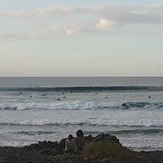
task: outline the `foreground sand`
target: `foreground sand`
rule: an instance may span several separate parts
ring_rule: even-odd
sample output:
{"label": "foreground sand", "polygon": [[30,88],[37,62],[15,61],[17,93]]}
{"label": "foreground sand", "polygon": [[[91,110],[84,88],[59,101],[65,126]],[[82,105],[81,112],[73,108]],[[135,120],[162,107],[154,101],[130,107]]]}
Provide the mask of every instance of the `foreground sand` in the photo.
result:
{"label": "foreground sand", "polygon": [[[103,162],[107,163],[111,162],[107,160],[102,158],[90,159],[83,158],[82,151],[74,152],[67,152],[63,150],[64,148],[64,144],[65,138],[58,143],[59,142],[45,142],[47,141],[36,143],[38,144],[33,144],[29,146],[19,148],[17,147],[0,147],[0,163],[94,163]],[[114,161],[114,163],[163,163],[163,151],[154,151],[146,152],[143,151],[139,152],[134,152],[138,155],[137,156],[134,160],[127,159],[129,160],[122,160]],[[119,140],[116,137],[102,134],[95,137],[87,137],[86,141],[88,142],[92,141],[107,140],[118,143]]]}

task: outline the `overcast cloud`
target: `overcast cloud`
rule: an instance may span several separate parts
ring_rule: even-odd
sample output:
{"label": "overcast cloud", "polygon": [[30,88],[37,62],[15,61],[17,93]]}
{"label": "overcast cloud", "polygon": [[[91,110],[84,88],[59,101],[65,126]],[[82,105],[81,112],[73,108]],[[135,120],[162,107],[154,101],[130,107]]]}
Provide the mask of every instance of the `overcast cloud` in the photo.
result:
{"label": "overcast cloud", "polygon": [[[5,28],[0,30],[0,40],[10,41],[29,40],[39,40],[60,38],[80,36],[87,34],[88,35],[97,35],[106,33],[111,34],[115,34],[121,32],[127,32],[127,30],[122,28],[129,25],[128,32],[133,32],[142,34],[142,30],[145,33],[158,33],[156,31],[152,31],[144,27],[136,29],[136,25],[140,26],[144,24],[155,25],[163,25],[163,5],[156,5],[136,6],[132,5],[124,6],[104,6],[100,5],[90,6],[83,6],[79,7],[75,6],[61,6],[56,5],[42,8],[38,8],[31,10],[24,10],[8,11],[0,10],[0,19],[4,22],[9,21],[12,26],[15,23],[19,22],[20,25],[9,31],[5,30]],[[26,24],[30,26],[29,31],[24,31],[22,26]],[[5,24],[2,25],[5,26]]]}

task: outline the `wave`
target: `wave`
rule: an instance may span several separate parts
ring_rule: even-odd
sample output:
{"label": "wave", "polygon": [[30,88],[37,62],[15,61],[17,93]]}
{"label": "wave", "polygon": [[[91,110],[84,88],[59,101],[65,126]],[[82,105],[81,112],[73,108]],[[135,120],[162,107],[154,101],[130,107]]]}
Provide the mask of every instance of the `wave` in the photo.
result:
{"label": "wave", "polygon": [[47,104],[37,103],[25,103],[7,104],[0,104],[0,110],[16,111],[31,110],[93,110],[108,109],[119,110],[117,109],[124,110],[140,110],[138,109],[145,110],[163,110],[163,102],[157,102],[153,103],[145,102],[124,102],[126,103],[118,102],[94,102],[96,101],[90,102],[92,101],[88,102],[76,101],[74,102],[59,102]]}
{"label": "wave", "polygon": [[57,132],[47,131],[19,131],[12,133],[18,135],[18,134],[23,135],[27,135],[31,136],[36,135],[44,135],[49,134],[47,135],[51,134],[55,134]]}
{"label": "wave", "polygon": [[83,86],[81,87],[10,87],[0,88],[0,91],[12,91],[19,92],[21,94],[23,92],[29,91],[32,92],[57,92],[74,93],[84,93],[97,92],[95,93],[101,92],[118,91],[163,91],[163,86]]}
{"label": "wave", "polygon": [[[112,131],[113,130],[109,131],[105,132],[105,133],[114,135],[127,134],[127,135],[130,134],[141,134],[145,135],[148,134],[146,135],[153,134],[163,134],[163,129],[159,128],[151,128],[147,129],[149,128],[144,129],[141,128],[137,129],[128,129],[130,130],[123,129],[125,130],[121,129],[122,130]],[[98,131],[93,131],[85,130],[86,133],[92,135],[96,134],[100,134],[102,132]]]}
{"label": "wave", "polygon": [[115,131],[110,131],[109,134],[162,134],[163,133],[163,129],[135,129],[131,130],[127,130]]}
{"label": "wave", "polygon": [[[163,122],[156,119],[152,120],[149,120],[147,123],[146,120],[141,119],[139,120],[132,121],[130,120],[108,120],[108,121],[106,120],[102,121],[104,120],[95,121],[95,122],[90,120],[86,120],[86,122],[81,121],[76,122],[76,121],[65,122],[63,121],[65,120],[56,122],[50,121],[43,121],[45,120],[39,121],[35,120],[31,121],[27,121],[9,122],[0,122],[0,126],[20,126],[36,127],[34,126],[41,127],[61,127],[66,126],[64,127],[70,126],[84,127],[83,126],[89,127],[87,126],[94,127],[102,127],[119,128],[126,128],[130,127],[135,128],[139,128],[133,132],[142,132],[141,129],[143,130],[143,128],[150,128],[148,127],[156,128],[160,127],[161,129],[163,126]],[[149,132],[153,131],[151,130],[153,129],[149,129]],[[126,131],[124,132],[128,132],[131,130]],[[163,130],[159,130],[162,132],[163,132]]]}
{"label": "wave", "polygon": [[152,103],[146,102],[125,102],[127,103],[123,103],[122,105],[124,109],[140,109],[143,110],[141,109],[150,110],[159,109],[163,109],[163,102],[156,102]]}
{"label": "wave", "polygon": [[[134,129],[130,130],[123,130],[111,131],[107,131],[106,133],[114,135],[125,134],[145,134],[143,135],[148,134],[146,135],[151,134],[163,134],[163,129]],[[48,134],[49,135],[57,133],[53,131],[16,131],[11,134],[20,135],[26,135],[30,136],[39,135],[46,135]],[[91,131],[93,132],[85,130],[85,133],[93,135],[91,134],[99,134],[102,132],[98,131]]]}
{"label": "wave", "polygon": [[98,109],[110,109],[122,107],[122,103],[114,102],[88,102],[76,101],[74,102],[60,102],[48,104],[32,103],[27,103],[7,104],[0,104],[0,110],[18,111],[25,110],[81,110]]}

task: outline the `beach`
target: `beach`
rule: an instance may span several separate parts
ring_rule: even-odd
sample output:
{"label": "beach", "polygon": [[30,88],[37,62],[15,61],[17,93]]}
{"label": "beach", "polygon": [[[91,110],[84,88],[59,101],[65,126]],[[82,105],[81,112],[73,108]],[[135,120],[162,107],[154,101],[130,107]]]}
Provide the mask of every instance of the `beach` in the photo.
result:
{"label": "beach", "polygon": [[[3,163],[28,163],[30,162],[35,163],[39,163],[43,162],[50,163],[54,162],[57,163],[98,163],[102,162],[109,163],[113,162],[111,161],[107,158],[99,157],[101,156],[94,158],[85,158],[83,155],[82,151],[64,151],[64,142],[65,138],[61,141],[55,142],[46,141],[37,143],[29,146],[21,147],[0,147],[0,162]],[[146,151],[141,151],[139,152],[135,152],[133,153],[137,156],[136,157],[123,160],[114,160],[115,163],[162,163],[163,161],[163,151],[152,151],[144,152]],[[117,139],[119,141],[116,137],[108,135],[102,135],[104,134],[100,135],[95,136],[97,137],[93,137],[96,141],[101,139],[102,141],[107,140],[107,141],[114,140],[111,142],[113,142],[117,143]],[[91,142],[89,139],[89,143]],[[109,136],[109,140],[108,139]]]}

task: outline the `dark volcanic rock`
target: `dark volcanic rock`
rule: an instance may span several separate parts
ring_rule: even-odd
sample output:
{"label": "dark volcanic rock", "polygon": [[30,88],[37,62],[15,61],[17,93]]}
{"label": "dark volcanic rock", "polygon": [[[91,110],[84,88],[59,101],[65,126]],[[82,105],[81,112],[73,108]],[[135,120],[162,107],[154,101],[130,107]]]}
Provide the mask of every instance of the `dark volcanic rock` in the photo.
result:
{"label": "dark volcanic rock", "polygon": [[118,139],[114,136],[107,134],[101,133],[103,134],[100,134],[95,137],[93,137],[90,135],[86,137],[86,142],[88,143],[94,141],[92,142],[100,141],[104,141],[102,140],[108,141],[112,143],[116,143],[121,145],[119,141],[119,139]]}
{"label": "dark volcanic rock", "polygon": [[[63,139],[59,142],[55,142],[45,141],[36,143],[29,146],[24,147],[20,148],[16,147],[0,147],[0,163],[101,163],[111,163],[106,159],[101,158],[91,159],[84,159],[82,153],[82,151],[75,151],[77,152],[69,151],[64,151],[65,139]],[[143,152],[136,152],[137,156],[138,157],[134,160],[116,161],[113,163],[163,163],[163,151],[153,151],[147,152],[141,151]],[[108,134],[101,134],[94,137],[90,136],[92,135],[86,136],[86,141],[87,143],[99,141],[104,141],[102,140],[113,142],[111,143],[116,143],[120,144],[119,139],[118,139],[114,136],[112,136]]]}

